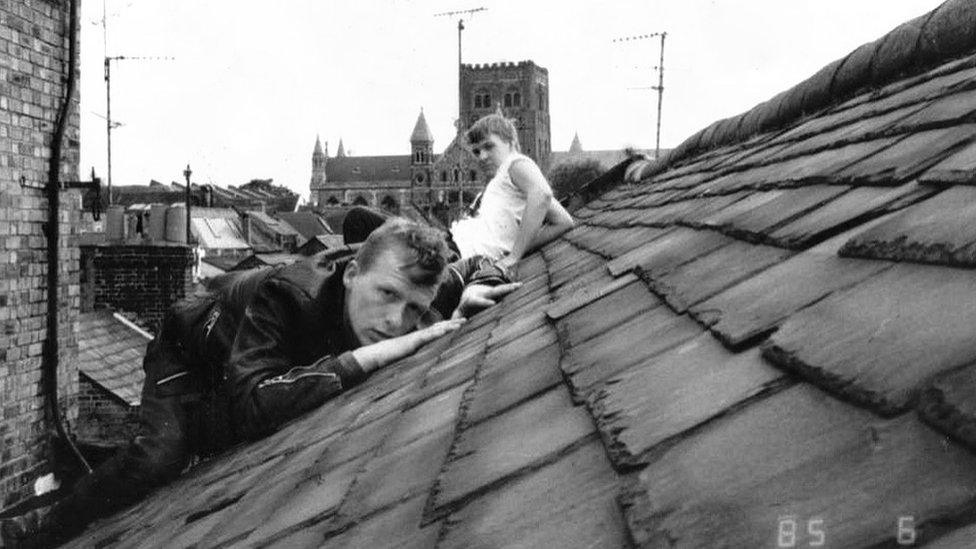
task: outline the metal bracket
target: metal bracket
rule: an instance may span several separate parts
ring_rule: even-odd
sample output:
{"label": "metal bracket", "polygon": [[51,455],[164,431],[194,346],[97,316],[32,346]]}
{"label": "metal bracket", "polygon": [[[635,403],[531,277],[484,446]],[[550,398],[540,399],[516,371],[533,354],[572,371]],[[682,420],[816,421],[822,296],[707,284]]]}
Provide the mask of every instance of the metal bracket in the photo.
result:
{"label": "metal bracket", "polygon": [[85,189],[94,191],[95,195],[92,204],[92,209],[93,219],[96,221],[100,220],[101,206],[101,179],[96,177],[94,169],[92,167],[91,176],[91,180],[87,181],[72,181],[60,182],[60,190],[75,189]]}

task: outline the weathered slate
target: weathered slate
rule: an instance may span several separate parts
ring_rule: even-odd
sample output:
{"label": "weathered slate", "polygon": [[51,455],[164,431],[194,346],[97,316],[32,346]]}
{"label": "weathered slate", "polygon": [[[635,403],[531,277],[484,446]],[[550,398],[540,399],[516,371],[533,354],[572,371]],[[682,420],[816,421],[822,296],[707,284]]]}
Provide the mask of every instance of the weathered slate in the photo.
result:
{"label": "weathered slate", "polygon": [[776,229],[767,235],[768,241],[775,245],[795,250],[805,249],[862,222],[886,213],[891,207],[906,202],[921,200],[934,193],[937,189],[910,182],[894,189],[885,187],[857,187],[808,213]]}
{"label": "weathered slate", "polygon": [[666,229],[647,227],[630,227],[618,229],[602,229],[594,227],[577,235],[567,235],[567,239],[584,249],[601,255],[606,258],[612,258],[617,257],[645,243],[653,240],[665,233]]}
{"label": "weathered slate", "polygon": [[689,312],[694,318],[707,327],[728,347],[737,348],[772,330],[793,313],[836,291],[845,289],[889,267],[887,262],[839,258],[831,254],[816,253],[812,251],[800,254],[744,280],[711,298],[690,307]]}
{"label": "weathered slate", "polygon": [[438,478],[433,501],[435,509],[443,509],[488,489],[502,480],[553,460],[568,447],[594,432],[591,418],[584,408],[573,406],[565,387],[557,387],[545,394],[492,418],[474,425],[460,432],[452,447],[449,459]]}
{"label": "weathered slate", "polygon": [[769,267],[785,260],[794,253],[789,250],[768,246],[751,244],[733,240],[725,246],[665,273],[641,273],[642,278],[677,312],[682,313],[691,306]]}
{"label": "weathered slate", "polygon": [[488,357],[484,368],[471,392],[470,400],[465,404],[466,412],[463,418],[466,424],[475,423],[501,412],[561,383],[562,375],[559,368],[560,348],[555,342],[521,358],[516,362],[494,364]]}
{"label": "weathered slate", "polygon": [[968,270],[906,264],[898,264],[845,291],[836,293],[793,315],[774,333],[764,346],[765,356],[778,365],[800,374],[826,389],[882,414],[895,414],[903,411],[911,405],[923,381],[943,371],[976,360],[976,340],[971,332],[976,320],[976,273]]}
{"label": "weathered slate", "polygon": [[557,326],[561,333],[566,335],[564,340],[575,345],[580,345],[597,335],[608,331],[623,322],[662,304],[660,300],[649,290],[643,281],[637,280],[617,290],[559,318]]}
{"label": "weathered slate", "polygon": [[634,365],[703,333],[702,327],[685,315],[677,315],[665,306],[649,310],[626,322],[580,345],[575,344],[575,334],[568,331],[563,339],[564,353],[561,367],[568,376],[576,398],[583,398],[598,383]]}
{"label": "weathered slate", "polygon": [[643,455],[658,444],[709,420],[748,399],[782,384],[784,374],[762,360],[757,348],[736,355],[726,350],[706,333],[668,351],[652,357],[597,386],[587,399],[610,457],[618,467],[629,467],[643,462]]}
{"label": "weathered slate", "polygon": [[441,429],[453,426],[458,416],[462,396],[469,384],[461,384],[428,399],[403,412],[394,430],[386,439],[380,452],[384,452],[401,447],[420,437]]}
{"label": "weathered slate", "polygon": [[875,226],[850,239],[840,251],[841,256],[875,258],[966,267],[976,266],[976,187],[964,186],[954,186],[934,196],[907,208],[886,222]]}
{"label": "weathered slate", "polygon": [[934,100],[929,103],[921,110],[899,121],[893,128],[897,131],[910,131],[922,127],[926,127],[939,124],[944,124],[963,120],[976,111],[976,90],[967,90],[945,96]]}
{"label": "weathered slate", "polygon": [[948,434],[971,450],[976,452],[976,366],[971,365],[937,376],[920,394],[918,406],[919,414],[925,421],[938,430]]}
{"label": "weathered slate", "polygon": [[[731,204],[727,207],[720,209],[711,215],[702,217],[698,223],[701,227],[705,228],[718,229],[727,226],[733,220],[752,210],[770,202],[782,196],[785,191],[779,190],[767,191],[752,192]],[[736,193],[740,195],[744,193]]]}
{"label": "weathered slate", "polygon": [[762,241],[766,239],[766,233],[791,220],[841,195],[850,188],[843,186],[812,185],[806,187],[784,191],[778,196],[753,208],[727,219],[722,227],[723,232],[739,238],[750,239],[754,241]]}
{"label": "weathered slate", "polygon": [[976,143],[970,143],[923,173],[919,178],[920,182],[931,184],[976,184]]}
{"label": "weathered slate", "polygon": [[663,237],[642,246],[606,264],[607,268],[613,276],[620,276],[638,266],[646,272],[666,272],[701,255],[705,254],[729,242],[730,238],[713,231],[701,231],[692,229],[678,228]]}
{"label": "weathered slate", "polygon": [[333,526],[316,523],[282,538],[267,546],[268,549],[291,549],[300,547],[333,548],[338,549],[363,547],[373,549],[426,549],[435,545],[440,525],[438,522],[420,529],[425,501],[425,497],[419,496],[379,514],[337,535]]}
{"label": "weathered slate", "polygon": [[782,533],[796,521],[795,547],[819,543],[816,532],[824,533],[826,547],[867,547],[885,543],[895,546],[899,517],[911,516],[920,542],[927,541],[925,526],[971,508],[976,491],[976,458],[918,421],[911,413],[888,421],[836,400],[804,383],[745,407],[741,412],[714,422],[667,451],[641,472],[633,487],[621,497],[634,540],[643,547],[691,547],[783,547]]}
{"label": "weathered slate", "polygon": [[375,457],[367,462],[364,471],[359,474],[355,485],[343,502],[339,512],[344,520],[351,520],[408,499],[414,496],[429,493],[438,472],[438,465],[444,462],[453,438],[453,425],[431,433],[410,443]]}
{"label": "weathered slate", "polygon": [[624,521],[615,499],[618,487],[617,480],[598,442],[591,441],[555,462],[486,494],[471,502],[447,518],[445,533],[437,546],[442,549],[495,548],[505,547],[544,548],[566,548],[629,547]]}
{"label": "weathered slate", "polygon": [[976,124],[965,124],[943,129],[937,129],[913,133],[886,148],[880,153],[845,168],[834,175],[836,180],[853,184],[881,184],[886,185],[899,184],[918,174],[951,154],[955,148],[962,146],[976,136]]}
{"label": "weathered slate", "polygon": [[550,319],[557,320],[578,309],[587,305],[639,280],[636,276],[631,273],[615,279],[610,284],[593,286],[582,288],[571,295],[565,297],[547,307],[545,315]]}

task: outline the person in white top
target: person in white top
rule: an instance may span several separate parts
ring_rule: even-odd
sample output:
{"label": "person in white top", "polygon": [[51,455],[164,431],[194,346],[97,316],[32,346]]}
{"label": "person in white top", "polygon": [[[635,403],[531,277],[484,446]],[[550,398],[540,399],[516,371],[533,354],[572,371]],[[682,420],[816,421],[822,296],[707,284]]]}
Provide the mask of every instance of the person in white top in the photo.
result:
{"label": "person in white top", "polygon": [[467,146],[488,170],[494,170],[494,176],[485,187],[478,210],[474,217],[459,220],[452,225],[451,233],[462,257],[483,255],[496,261],[496,265],[508,273],[523,256],[553,240],[574,226],[574,219],[553,196],[552,188],[535,162],[520,152],[516,127],[499,112],[479,119],[466,133]]}

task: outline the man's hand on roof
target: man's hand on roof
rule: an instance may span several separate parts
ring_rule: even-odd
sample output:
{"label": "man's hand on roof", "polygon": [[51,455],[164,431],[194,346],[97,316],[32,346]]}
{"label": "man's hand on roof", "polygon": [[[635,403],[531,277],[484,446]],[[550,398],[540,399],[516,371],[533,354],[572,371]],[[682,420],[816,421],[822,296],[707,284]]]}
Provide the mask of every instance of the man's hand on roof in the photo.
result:
{"label": "man's hand on roof", "polygon": [[370,344],[353,350],[352,354],[364,371],[368,373],[385,366],[416,351],[425,344],[457,329],[464,323],[466,319],[460,318],[438,322],[428,327],[400,336]]}
{"label": "man's hand on roof", "polygon": [[496,304],[498,300],[520,287],[522,283],[517,282],[493,286],[474,284],[470,285],[464,289],[458,306],[451,317],[455,319],[467,318],[483,310]]}

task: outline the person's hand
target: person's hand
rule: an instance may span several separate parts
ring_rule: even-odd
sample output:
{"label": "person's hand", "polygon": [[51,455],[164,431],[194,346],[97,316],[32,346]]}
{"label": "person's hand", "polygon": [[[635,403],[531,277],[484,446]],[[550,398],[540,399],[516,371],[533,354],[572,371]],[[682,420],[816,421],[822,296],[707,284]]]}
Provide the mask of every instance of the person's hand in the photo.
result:
{"label": "person's hand", "polygon": [[469,317],[480,311],[496,304],[498,300],[523,285],[519,282],[494,286],[490,286],[478,284],[473,284],[464,289],[458,306],[452,315],[452,319],[465,318]]}
{"label": "person's hand", "polygon": [[463,318],[454,318],[450,320],[442,321],[425,328],[400,336],[367,345],[354,350],[352,354],[366,373],[376,370],[413,353],[427,343],[456,330],[467,320]]}

